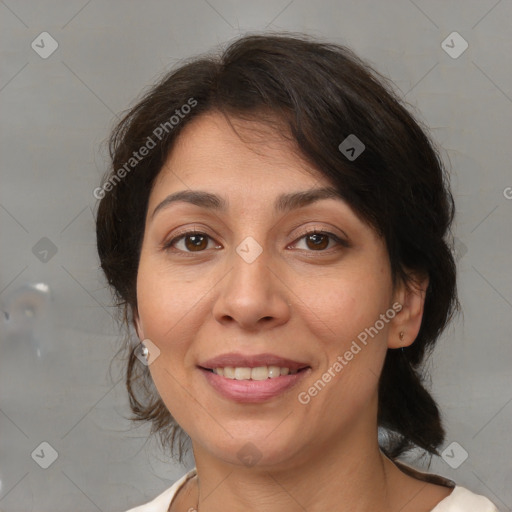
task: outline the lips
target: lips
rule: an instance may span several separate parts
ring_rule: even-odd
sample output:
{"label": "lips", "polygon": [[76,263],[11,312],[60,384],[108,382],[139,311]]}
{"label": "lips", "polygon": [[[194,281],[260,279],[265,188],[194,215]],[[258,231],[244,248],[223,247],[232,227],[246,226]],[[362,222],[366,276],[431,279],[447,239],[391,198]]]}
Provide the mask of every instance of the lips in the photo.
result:
{"label": "lips", "polygon": [[291,371],[304,369],[309,367],[308,363],[293,360],[269,353],[265,353],[253,355],[246,355],[238,353],[225,353],[202,362],[197,366],[207,370],[211,370],[215,368],[236,367],[255,368],[265,366],[275,366],[283,368],[289,368]]}
{"label": "lips", "polygon": [[275,378],[270,378],[263,380],[237,380],[218,375],[211,370],[199,369],[208,386],[219,396],[232,402],[239,403],[255,404],[262,403],[280,396],[288,392],[310,375],[312,369],[308,368],[294,374],[282,375]]}
{"label": "lips", "polygon": [[[262,403],[277,397],[296,386],[311,373],[312,369],[307,363],[269,353],[250,355],[233,352],[222,354],[213,358],[203,361],[197,366],[209,387],[222,397],[238,403]],[[273,373],[273,375],[268,374],[268,378],[260,379],[263,369]],[[255,367],[258,371],[258,377],[252,378]],[[226,371],[235,373],[230,376],[225,375]],[[247,372],[252,369],[251,376],[247,378]],[[280,375],[274,373],[278,370],[282,371]],[[241,380],[236,374],[241,374]]]}

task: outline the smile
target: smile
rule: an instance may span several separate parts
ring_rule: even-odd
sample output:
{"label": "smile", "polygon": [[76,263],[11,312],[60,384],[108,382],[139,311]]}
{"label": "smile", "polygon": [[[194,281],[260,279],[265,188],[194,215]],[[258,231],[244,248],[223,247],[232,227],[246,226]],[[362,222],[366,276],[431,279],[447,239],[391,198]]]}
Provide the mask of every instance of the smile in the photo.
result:
{"label": "smile", "polygon": [[[250,368],[244,367],[228,367],[212,369],[199,368],[205,378],[208,385],[218,394],[232,401],[240,403],[258,403],[267,401],[282,394],[293,387],[304,378],[311,373],[311,367],[291,371],[285,367],[270,367]],[[224,374],[220,376],[219,371]]]}

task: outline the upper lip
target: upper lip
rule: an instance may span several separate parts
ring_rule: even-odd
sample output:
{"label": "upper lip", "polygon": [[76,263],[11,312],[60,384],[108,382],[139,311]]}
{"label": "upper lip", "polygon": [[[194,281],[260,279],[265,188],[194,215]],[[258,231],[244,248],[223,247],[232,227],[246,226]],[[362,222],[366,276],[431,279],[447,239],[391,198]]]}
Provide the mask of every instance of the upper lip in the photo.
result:
{"label": "upper lip", "polygon": [[269,353],[264,353],[252,355],[246,355],[235,352],[222,354],[207,360],[200,363],[199,366],[206,369],[222,368],[227,367],[247,367],[252,368],[264,366],[275,366],[288,368],[291,370],[298,370],[309,366],[307,363],[296,361]]}

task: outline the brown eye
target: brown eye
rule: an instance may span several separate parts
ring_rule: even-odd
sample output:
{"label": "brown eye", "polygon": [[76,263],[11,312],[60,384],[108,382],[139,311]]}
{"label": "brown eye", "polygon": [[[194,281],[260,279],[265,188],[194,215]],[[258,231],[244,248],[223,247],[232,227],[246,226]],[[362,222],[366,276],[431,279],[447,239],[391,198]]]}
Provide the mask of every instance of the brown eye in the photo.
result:
{"label": "brown eye", "polygon": [[[208,244],[211,239],[211,237],[204,233],[193,231],[191,231],[174,238],[164,245],[164,249],[168,250],[170,249],[187,253],[196,252],[202,252],[208,248]],[[177,246],[181,243],[181,247]],[[216,247],[219,248],[218,244]]]}
{"label": "brown eye", "polygon": [[334,242],[334,246],[338,246],[349,247],[348,243],[332,233],[328,232],[323,232],[314,230],[306,233],[302,235],[299,239],[294,245],[298,245],[299,242],[303,240],[305,241],[305,248],[310,252],[328,252],[324,250],[328,248],[331,241]]}
{"label": "brown eye", "polygon": [[[195,231],[191,231],[182,234],[174,238],[162,247],[166,250],[171,250],[175,252],[192,253],[204,252],[208,247],[209,242],[214,240],[210,236],[204,233]],[[327,232],[311,231],[299,238],[299,241],[305,240],[306,250],[317,252],[323,252],[328,248],[331,242],[338,246],[349,247],[349,244],[332,233]],[[217,243],[214,248],[222,248]]]}
{"label": "brown eye", "polygon": [[312,233],[305,237],[307,246],[315,250],[320,249],[325,249],[329,244],[329,238],[327,235],[318,233]]}
{"label": "brown eye", "polygon": [[199,251],[206,248],[208,244],[208,237],[200,234],[196,235],[188,235],[184,237],[185,243],[186,248],[191,251]]}

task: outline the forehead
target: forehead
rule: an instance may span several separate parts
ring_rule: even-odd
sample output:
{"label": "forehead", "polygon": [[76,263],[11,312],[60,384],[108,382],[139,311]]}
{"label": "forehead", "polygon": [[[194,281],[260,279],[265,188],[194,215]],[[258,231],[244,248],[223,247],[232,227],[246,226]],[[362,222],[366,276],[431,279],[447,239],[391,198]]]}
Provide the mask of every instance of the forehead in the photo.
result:
{"label": "forehead", "polygon": [[315,184],[328,184],[328,180],[316,169],[301,156],[295,141],[288,136],[283,125],[276,123],[271,126],[258,120],[244,120],[237,118],[227,118],[220,113],[213,112],[201,115],[187,124],[177,139],[155,183],[155,189],[160,185],[181,187],[191,187],[199,184],[219,187],[237,184],[248,187],[258,185],[285,189],[299,184],[305,187]]}

